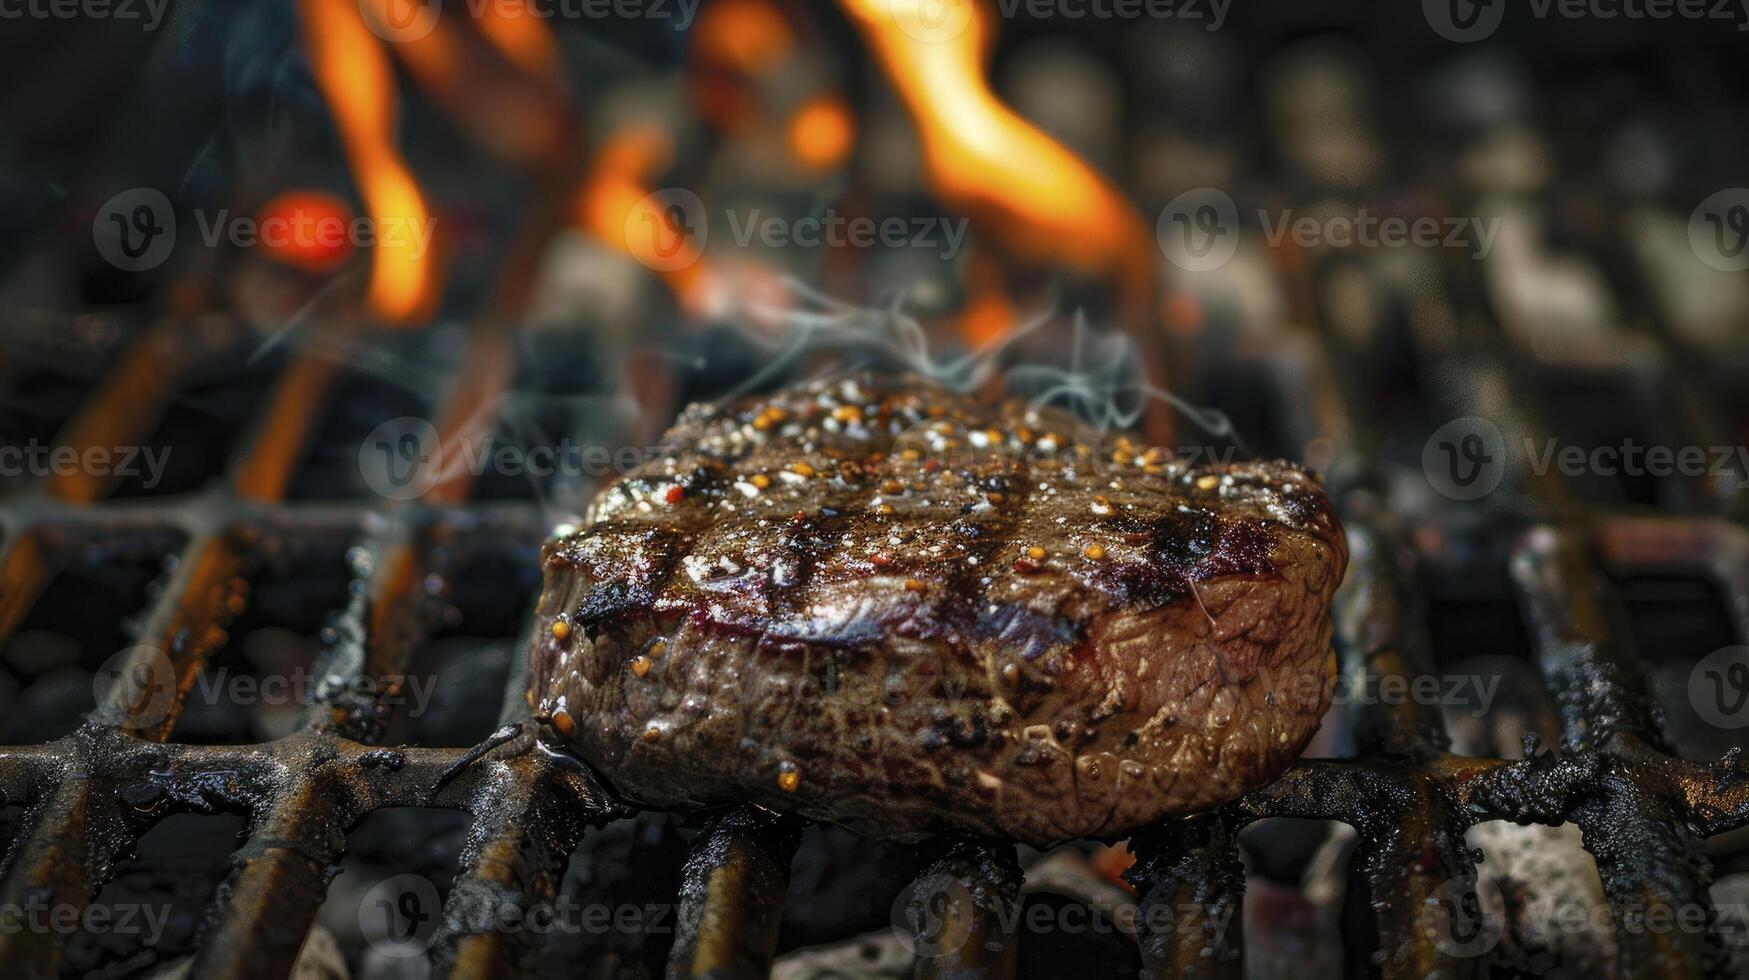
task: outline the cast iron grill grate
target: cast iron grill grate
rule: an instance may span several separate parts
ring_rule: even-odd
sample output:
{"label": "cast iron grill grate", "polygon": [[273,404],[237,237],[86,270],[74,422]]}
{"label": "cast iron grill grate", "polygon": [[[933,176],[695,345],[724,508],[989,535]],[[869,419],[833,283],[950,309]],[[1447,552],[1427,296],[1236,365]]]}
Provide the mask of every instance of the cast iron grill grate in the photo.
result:
{"label": "cast iron grill grate", "polygon": [[[22,809],[16,840],[6,857],[0,904],[88,906],[149,827],[174,814],[231,813],[247,819],[246,838],[202,917],[191,977],[286,976],[293,968],[341,859],[349,826],[386,807],[439,807],[461,811],[470,825],[431,953],[440,976],[530,975],[541,954],[534,933],[481,927],[480,907],[553,900],[569,855],[590,829],[627,814],[582,767],[540,748],[524,699],[521,637],[511,649],[494,738],[478,749],[378,745],[393,732],[395,695],[436,628],[427,587],[459,540],[482,535],[534,549],[548,531],[540,508],[522,503],[473,504],[468,472],[445,472],[415,508],[287,501],[342,372],[343,353],[313,342],[287,353],[233,448],[221,488],[147,501],[111,499],[115,483],[86,473],[48,479],[6,507],[0,557],[0,638],[16,632],[60,569],[121,539],[175,556],[144,613],[108,697],[79,729],[44,743],[0,749],[0,809]],[[1558,753],[1528,740],[1519,760],[1454,756],[1439,709],[1413,703],[1361,705],[1351,715],[1354,758],[1302,761],[1281,779],[1219,812],[1138,835],[1131,878],[1142,903],[1233,910],[1243,897],[1238,831],[1269,816],[1341,821],[1357,831],[1364,903],[1378,943],[1356,943],[1363,967],[1391,977],[1476,975],[1487,960],[1450,953],[1427,917],[1477,870],[1463,832],[1484,820],[1578,824],[1618,918],[1634,907],[1708,905],[1706,839],[1749,824],[1749,775],[1738,749],[1709,764],[1675,758],[1635,648],[1613,619],[1609,574],[1681,571],[1710,579],[1722,593],[1737,643],[1749,642],[1749,534],[1728,516],[1577,510],[1553,480],[1526,480],[1485,534],[1506,549],[1515,596],[1564,737]],[[200,744],[174,739],[185,698],[251,598],[247,584],[265,560],[311,541],[342,542],[354,577],[306,708],[286,736],[264,744]],[[799,828],[765,813],[720,815],[687,861],[670,970],[674,975],[759,976],[769,969]],[[1355,559],[1339,603],[1340,671],[1409,677],[1435,674],[1417,565],[1442,540],[1419,522],[1388,512],[1372,466],[1333,478]],[[160,320],[124,349],[58,439],[73,447],[140,444],[180,384],[230,347],[208,326]],[[991,977],[1014,974],[1016,943],[997,907],[1015,901],[1022,877],[1012,847],[998,842],[942,842],[925,873],[961,881],[969,900],[953,909],[970,941],[918,964],[929,977],[982,966]],[[1448,386],[1436,394],[1456,415],[1484,411],[1532,431],[1540,408],[1514,384],[1499,331],[1477,341],[1436,315],[1420,325]],[[433,417],[445,450],[479,440],[495,423],[515,378],[515,336],[478,328],[430,390],[443,392]],[[1297,408],[1338,451],[1367,459],[1360,358],[1336,331],[1307,332]],[[1141,962],[1153,976],[1242,976],[1240,917],[1209,915],[1207,927],[1139,935]],[[1617,929],[1622,975],[1684,977],[1724,971],[1716,934]],[[55,975],[68,969],[68,936],[57,931],[0,932],[0,959],[11,976]],[[1455,270],[1448,302],[1485,311],[1474,290]],[[1475,392],[1515,392],[1483,406]]]}

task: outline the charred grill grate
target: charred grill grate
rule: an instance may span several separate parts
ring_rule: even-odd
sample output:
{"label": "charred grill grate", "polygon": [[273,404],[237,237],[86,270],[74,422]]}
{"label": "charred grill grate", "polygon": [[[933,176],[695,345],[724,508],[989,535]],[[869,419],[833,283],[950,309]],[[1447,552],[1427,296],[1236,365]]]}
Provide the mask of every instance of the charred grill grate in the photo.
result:
{"label": "charred grill grate", "polygon": [[[567,858],[590,828],[625,815],[582,768],[537,747],[524,699],[520,641],[502,694],[501,739],[479,754],[460,748],[374,747],[391,730],[393,686],[433,631],[425,585],[437,552],[461,535],[483,533],[535,546],[547,531],[536,507],[472,503],[467,473],[446,475],[415,510],[285,502],[341,370],[334,354],[312,345],[288,354],[230,465],[224,490],[149,509],[107,498],[113,488],[87,474],[52,480],[6,510],[0,573],[0,635],[16,631],[59,566],[97,539],[142,535],[181,542],[174,567],[139,623],[136,654],[88,724],[48,744],[0,749],[0,804],[25,812],[0,885],[0,904],[47,900],[84,909],[151,825],[174,813],[235,813],[247,818],[247,838],[203,917],[192,977],[286,976],[317,916],[350,826],[384,807],[459,809],[470,827],[432,955],[440,975],[488,977],[532,973],[540,954],[533,934],[477,928],[476,906],[554,899]],[[1749,774],[1737,749],[1711,765],[1675,759],[1633,646],[1611,619],[1608,571],[1685,569],[1712,579],[1724,595],[1738,643],[1749,641],[1749,534],[1725,517],[1599,515],[1574,524],[1556,486],[1530,486],[1516,496],[1510,572],[1542,677],[1559,710],[1564,746],[1513,760],[1453,756],[1439,710],[1414,704],[1362,706],[1352,717],[1355,758],[1308,761],[1224,811],[1139,834],[1131,877],[1142,902],[1236,908],[1243,894],[1238,831],[1267,816],[1342,821],[1358,833],[1363,900],[1378,946],[1349,953],[1388,977],[1479,973],[1485,961],[1443,952],[1425,917],[1475,865],[1463,832],[1483,820],[1578,824],[1615,908],[1706,905],[1710,872],[1703,841],[1749,823]],[[357,576],[312,703],[292,735],[263,745],[196,745],[172,741],[182,703],[157,688],[150,649],[166,651],[177,691],[186,694],[248,600],[246,578],[265,552],[314,537],[346,539]],[[722,815],[698,842],[686,870],[670,972],[680,975],[758,976],[770,966],[798,828],[764,814]],[[1367,472],[1336,484],[1354,547],[1349,583],[1339,597],[1339,669],[1409,677],[1435,674],[1414,566],[1429,542],[1385,510]],[[74,447],[139,443],[178,385],[223,345],[198,326],[164,320],[144,330],[61,434]],[[998,904],[1015,901],[1021,878],[1011,846],[960,841],[942,846],[927,872],[959,880],[972,900],[955,907],[972,941],[918,966],[923,976],[982,966],[994,977],[1015,972],[1016,937],[1004,934]],[[514,381],[514,340],[485,328],[469,334],[435,416],[445,447],[481,438]],[[1306,416],[1340,449],[1362,454],[1354,353],[1334,334],[1303,338]],[[1143,966],[1154,976],[1242,976],[1242,940],[1236,915],[1222,931],[1177,929],[1139,936]],[[1685,977],[1723,970],[1716,935],[1620,929],[1618,949],[1623,975]],[[1503,407],[1466,405],[1470,392],[1502,389],[1505,340],[1465,341],[1436,317],[1425,325],[1453,379],[1441,396],[1457,414]],[[0,960],[14,976],[55,975],[67,966],[67,936],[30,930],[0,934]]]}

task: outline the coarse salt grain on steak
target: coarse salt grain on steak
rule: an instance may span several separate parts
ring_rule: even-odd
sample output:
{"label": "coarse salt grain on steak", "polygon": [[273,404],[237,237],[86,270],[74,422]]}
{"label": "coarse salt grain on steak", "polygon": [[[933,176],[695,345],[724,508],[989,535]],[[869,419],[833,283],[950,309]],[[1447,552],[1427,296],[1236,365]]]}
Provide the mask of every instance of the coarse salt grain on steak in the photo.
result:
{"label": "coarse salt grain on steak", "polygon": [[1313,735],[1334,683],[1329,604],[1347,561],[1342,531],[1313,477],[1289,462],[1187,464],[1110,437],[1101,442],[1068,413],[1018,402],[984,403],[918,379],[859,375],[685,412],[665,439],[666,453],[601,492],[582,531],[548,544],[531,663],[531,699],[556,733],[630,799],[656,806],[752,801],[899,840],[949,828],[1043,843],[1080,836],[1118,836],[1160,817],[1214,806],[1278,775]]}

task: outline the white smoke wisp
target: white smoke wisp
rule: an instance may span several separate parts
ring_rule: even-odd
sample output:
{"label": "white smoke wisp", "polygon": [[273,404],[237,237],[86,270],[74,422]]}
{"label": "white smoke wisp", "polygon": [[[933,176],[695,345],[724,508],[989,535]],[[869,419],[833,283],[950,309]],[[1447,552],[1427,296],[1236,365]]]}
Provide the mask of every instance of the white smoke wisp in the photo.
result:
{"label": "white smoke wisp", "polygon": [[1000,372],[1008,390],[1038,406],[1057,404],[1080,416],[1101,433],[1135,427],[1151,401],[1165,402],[1211,438],[1230,440],[1241,452],[1249,452],[1229,418],[1219,410],[1198,406],[1147,380],[1141,344],[1122,330],[1095,331],[1080,310],[1073,315],[1068,364],[1010,363],[1020,342],[1061,319],[1054,309],[1032,315],[991,343],[973,351],[945,355],[932,348],[924,325],[905,310],[902,298],[883,308],[864,307],[837,300],[794,280],[785,284],[802,302],[796,307],[781,309],[762,307],[752,311],[762,322],[781,321],[787,327],[777,338],[746,326],[741,332],[751,342],[772,355],[767,366],[725,395],[725,399],[760,389],[802,356],[823,352],[864,356],[834,368],[833,373],[849,373],[879,359],[963,393],[980,389]]}

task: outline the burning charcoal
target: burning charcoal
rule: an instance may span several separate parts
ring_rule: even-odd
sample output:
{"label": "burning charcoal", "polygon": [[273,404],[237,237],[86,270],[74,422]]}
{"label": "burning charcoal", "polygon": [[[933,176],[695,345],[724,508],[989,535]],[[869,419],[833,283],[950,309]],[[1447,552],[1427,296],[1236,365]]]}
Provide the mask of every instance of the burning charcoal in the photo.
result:
{"label": "burning charcoal", "polygon": [[[1478,897],[1487,913],[1500,916],[1504,930],[1499,947],[1490,954],[1501,967],[1538,975],[1581,977],[1603,975],[1614,966],[1615,946],[1609,930],[1595,925],[1609,922],[1609,911],[1594,859],[1585,849],[1579,828],[1569,823],[1558,827],[1491,821],[1470,828],[1464,839],[1480,851]],[[1465,755],[1510,757],[1521,752],[1526,732],[1548,741],[1559,733],[1553,710],[1530,665],[1507,658],[1479,657],[1460,662],[1453,670],[1500,678],[1498,699],[1483,712],[1460,705],[1445,706],[1454,752]]]}
{"label": "burning charcoal", "polygon": [[1581,978],[1607,975],[1615,960],[1615,946],[1609,926],[1609,912],[1594,860],[1584,850],[1581,832],[1572,823],[1560,826],[1522,825],[1496,821],[1474,826],[1464,835],[1468,844],[1481,850],[1482,901],[1492,904],[1496,888],[1505,929],[1498,948],[1489,955],[1499,968],[1541,976]]}
{"label": "burning charcoal", "polygon": [[1121,439],[1106,454],[1075,438],[1076,418],[1016,401],[985,405],[927,382],[860,375],[686,412],[663,442],[676,448],[600,494],[587,530],[549,545],[530,665],[532,702],[557,735],[631,798],[662,805],[753,800],[887,838],[910,839],[945,826],[1042,843],[1078,836],[1119,835],[1151,820],[1220,803],[1280,772],[1311,736],[1331,693],[1329,602],[1346,560],[1346,543],[1313,477],[1289,463],[1189,465]]}
{"label": "burning charcoal", "polygon": [[1720,876],[1711,887],[1710,897],[1718,917],[1717,928],[1722,941],[1725,960],[1719,972],[1721,976],[1740,977],[1749,976],[1749,871]]}

